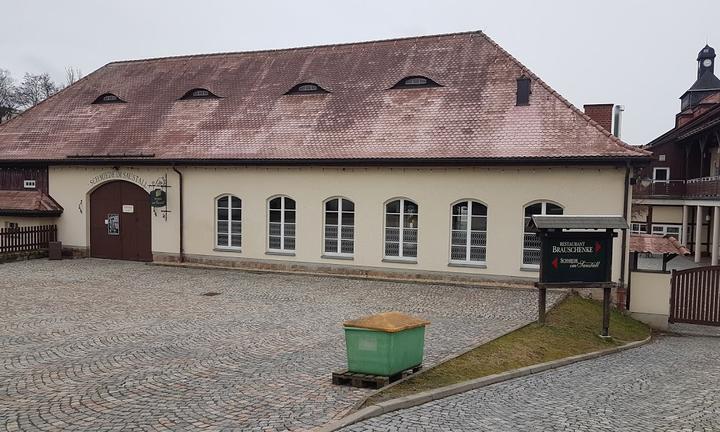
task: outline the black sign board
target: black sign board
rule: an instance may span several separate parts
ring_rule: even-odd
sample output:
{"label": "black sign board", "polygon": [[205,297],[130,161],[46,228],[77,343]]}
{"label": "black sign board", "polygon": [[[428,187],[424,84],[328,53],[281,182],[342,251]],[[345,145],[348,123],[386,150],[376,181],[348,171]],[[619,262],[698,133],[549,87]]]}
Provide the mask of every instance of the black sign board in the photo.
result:
{"label": "black sign board", "polygon": [[150,203],[151,207],[165,207],[167,204],[167,194],[165,190],[159,189],[153,189],[150,194]]}
{"label": "black sign board", "polygon": [[597,283],[611,282],[612,240],[613,232],[550,232],[546,231],[540,233],[542,246],[540,283],[570,283],[574,282]]}

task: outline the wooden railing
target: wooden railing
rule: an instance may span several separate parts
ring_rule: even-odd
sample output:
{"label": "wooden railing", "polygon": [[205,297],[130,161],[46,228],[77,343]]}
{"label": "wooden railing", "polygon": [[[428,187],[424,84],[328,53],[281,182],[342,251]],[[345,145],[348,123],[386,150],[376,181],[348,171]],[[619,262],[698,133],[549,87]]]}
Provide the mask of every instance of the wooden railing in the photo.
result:
{"label": "wooden railing", "polygon": [[19,252],[30,252],[48,248],[49,241],[57,241],[57,225],[44,225],[42,226],[32,226],[13,228],[4,228],[0,229],[0,253]]}
{"label": "wooden railing", "polygon": [[639,183],[633,186],[633,198],[695,198],[720,198],[720,176],[714,176],[683,180],[657,181],[645,187]]}

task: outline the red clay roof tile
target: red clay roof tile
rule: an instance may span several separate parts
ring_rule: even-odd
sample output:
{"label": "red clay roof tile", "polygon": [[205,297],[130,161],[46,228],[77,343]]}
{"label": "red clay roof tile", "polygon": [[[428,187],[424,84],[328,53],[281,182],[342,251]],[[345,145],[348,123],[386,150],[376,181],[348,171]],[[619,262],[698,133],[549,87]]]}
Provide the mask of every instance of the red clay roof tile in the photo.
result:
{"label": "red clay roof tile", "polygon": [[[622,143],[570,104],[481,32],[464,33],[350,44],[254,52],[202,55],[118,62],[108,64],[0,128],[0,160],[56,160],[75,155],[143,154],[166,160],[199,159],[264,160],[317,159],[327,160],[388,159],[647,158],[649,154]],[[401,79],[411,75],[426,75],[444,87],[409,89],[389,89]],[[533,80],[530,105],[515,106],[516,79],[524,74]],[[302,95],[283,95],[300,82],[315,82],[331,93]],[[220,99],[179,100],[188,90],[200,87],[215,93]],[[111,92],[128,103],[91,104],[100,94]]]}
{"label": "red clay roof tile", "polygon": [[16,215],[28,213],[29,214],[39,215],[43,214],[58,215],[64,210],[54,199],[40,191],[0,190],[0,214],[11,214]]}

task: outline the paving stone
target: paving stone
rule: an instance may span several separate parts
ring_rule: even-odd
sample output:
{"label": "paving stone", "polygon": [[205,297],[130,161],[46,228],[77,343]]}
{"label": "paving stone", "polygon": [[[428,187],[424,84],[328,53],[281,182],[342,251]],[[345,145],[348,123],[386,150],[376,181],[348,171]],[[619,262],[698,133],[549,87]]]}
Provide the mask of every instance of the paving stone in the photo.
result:
{"label": "paving stone", "polygon": [[720,431],[720,339],[695,337],[662,337],[651,344],[632,350],[497,384],[381,416],[344,428],[343,432],[362,432],[396,430],[436,431],[441,430],[464,431],[638,431],[686,431],[691,432]]}
{"label": "paving stone", "polygon": [[[426,336],[426,366],[472,345],[494,338],[535,319],[536,297],[534,292],[351,280],[334,278],[159,267],[139,263],[87,259],[59,261],[38,260],[0,265],[0,430],[256,430],[308,430],[332,420],[371,391],[331,385],[330,372],[345,367],[345,350],[341,322],[369,314],[393,310],[419,315],[432,321]],[[212,298],[200,295],[211,290],[222,294]],[[550,295],[550,304],[558,300],[557,294]]]}

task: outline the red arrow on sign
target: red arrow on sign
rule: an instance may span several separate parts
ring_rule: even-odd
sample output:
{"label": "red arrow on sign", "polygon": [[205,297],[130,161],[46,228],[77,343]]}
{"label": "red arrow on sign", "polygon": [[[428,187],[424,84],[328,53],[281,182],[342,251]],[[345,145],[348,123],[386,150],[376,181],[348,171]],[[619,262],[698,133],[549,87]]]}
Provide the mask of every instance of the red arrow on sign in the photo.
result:
{"label": "red arrow on sign", "polygon": [[558,257],[555,257],[552,262],[551,265],[552,263],[553,268],[557,270],[559,262],[558,261]]}
{"label": "red arrow on sign", "polygon": [[601,244],[597,241],[595,243],[595,253],[598,253],[602,248]]}

